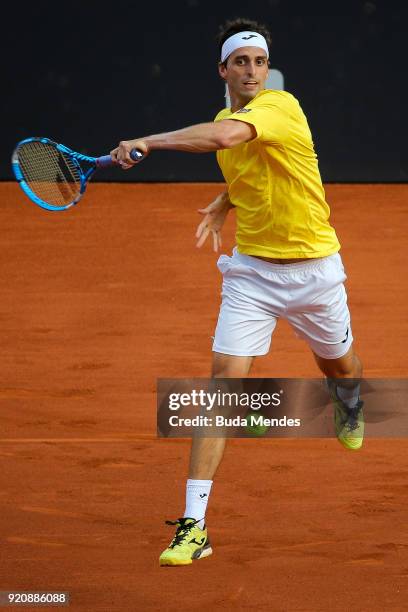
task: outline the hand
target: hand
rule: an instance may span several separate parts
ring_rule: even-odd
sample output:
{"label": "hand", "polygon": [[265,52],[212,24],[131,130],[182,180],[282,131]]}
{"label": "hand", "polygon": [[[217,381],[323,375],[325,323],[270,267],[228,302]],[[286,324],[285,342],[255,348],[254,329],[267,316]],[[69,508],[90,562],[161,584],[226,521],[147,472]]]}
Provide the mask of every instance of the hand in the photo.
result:
{"label": "hand", "polygon": [[221,231],[227,215],[231,207],[233,207],[229,200],[228,195],[224,193],[219,196],[205,208],[197,210],[200,214],[205,215],[203,220],[199,225],[196,232],[196,239],[198,237],[197,248],[200,248],[204,243],[211,231],[213,237],[213,249],[215,253],[222,246]]}
{"label": "hand", "polygon": [[149,151],[147,144],[144,140],[140,139],[134,139],[136,140],[122,141],[120,142],[118,147],[111,151],[110,154],[113,161],[122,167],[122,169],[127,170],[131,168],[139,162],[133,160],[130,156],[132,149],[136,149],[142,152],[146,156],[148,155]]}

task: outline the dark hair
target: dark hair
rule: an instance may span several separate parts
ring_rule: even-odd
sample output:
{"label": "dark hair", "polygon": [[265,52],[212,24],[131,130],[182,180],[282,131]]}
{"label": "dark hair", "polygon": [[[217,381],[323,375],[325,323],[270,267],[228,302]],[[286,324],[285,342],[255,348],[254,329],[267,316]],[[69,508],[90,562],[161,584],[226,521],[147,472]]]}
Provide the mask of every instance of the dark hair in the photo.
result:
{"label": "dark hair", "polygon": [[[245,18],[236,18],[232,20],[229,20],[224,24],[219,27],[219,32],[217,36],[217,40],[219,48],[219,54],[221,54],[221,50],[224,43],[230,36],[243,31],[254,31],[260,34],[265,38],[269,48],[270,48],[272,41],[270,32],[267,26],[256,21]],[[224,63],[225,66],[229,58]]]}

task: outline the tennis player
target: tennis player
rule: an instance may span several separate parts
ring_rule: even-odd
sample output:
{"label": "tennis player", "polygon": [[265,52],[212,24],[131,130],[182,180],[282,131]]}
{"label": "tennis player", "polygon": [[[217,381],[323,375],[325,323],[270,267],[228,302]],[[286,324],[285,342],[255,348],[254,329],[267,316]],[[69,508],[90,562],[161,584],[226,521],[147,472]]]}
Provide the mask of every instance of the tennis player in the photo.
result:
{"label": "tennis player", "polygon": [[[344,282],[346,277],[339,252],[340,246],[334,229],[329,222],[329,207],[326,201],[311,134],[304,114],[296,98],[285,91],[265,90],[269,64],[270,34],[265,26],[244,18],[227,22],[221,29],[219,39],[219,75],[227,82],[232,108],[220,110],[214,122],[194,125],[183,129],[122,142],[110,154],[125,170],[133,166],[129,151],[136,148],[147,154],[155,150],[168,149],[200,153],[215,151],[228,188],[204,211],[205,215],[197,233],[199,247],[209,234],[213,234],[215,250],[220,246],[220,232],[229,208],[236,207],[236,245],[231,256],[221,255],[217,264],[223,276],[222,300],[213,346],[212,377],[247,377],[255,356],[267,354],[278,318],[286,318],[297,334],[308,344],[321,371],[326,376],[335,408],[335,422],[338,439],[347,449],[358,449],[362,446],[364,425],[358,382],[362,374],[362,364],[353,349],[353,338]],[[160,565],[185,565],[212,553],[205,523],[205,515],[213,478],[224,452],[225,438],[202,438],[193,440],[184,516],[170,523],[176,526],[176,534],[169,546],[160,556]]]}

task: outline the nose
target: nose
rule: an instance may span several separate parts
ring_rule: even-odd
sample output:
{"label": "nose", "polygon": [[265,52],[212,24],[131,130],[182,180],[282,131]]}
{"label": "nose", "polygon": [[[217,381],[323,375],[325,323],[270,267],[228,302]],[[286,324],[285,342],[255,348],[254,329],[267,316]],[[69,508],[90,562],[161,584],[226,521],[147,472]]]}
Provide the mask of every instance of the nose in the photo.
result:
{"label": "nose", "polygon": [[254,60],[250,60],[247,64],[248,77],[249,76],[254,76],[254,75],[256,71],[256,61]]}

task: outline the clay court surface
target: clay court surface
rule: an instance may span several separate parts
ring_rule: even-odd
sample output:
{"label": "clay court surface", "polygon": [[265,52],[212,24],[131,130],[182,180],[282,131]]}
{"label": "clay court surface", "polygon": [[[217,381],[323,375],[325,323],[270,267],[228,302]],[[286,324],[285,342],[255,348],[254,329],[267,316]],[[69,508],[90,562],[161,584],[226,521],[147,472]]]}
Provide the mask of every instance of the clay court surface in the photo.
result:
{"label": "clay court surface", "polygon": [[[367,439],[360,453],[346,452],[335,439],[230,441],[213,489],[207,517],[215,554],[186,568],[159,568],[158,557],[175,532],[163,521],[182,515],[189,441],[156,439],[155,387],[157,377],[207,377],[209,372],[212,339],[220,298],[220,277],[210,243],[198,251],[195,247],[196,209],[206,205],[223,187],[215,184],[92,184],[78,206],[65,213],[47,213],[28,201],[15,184],[1,183],[1,383],[0,590],[71,592],[71,610],[93,612],[172,610],[375,611],[407,609],[408,589],[407,477],[408,472],[406,439]],[[407,259],[408,187],[403,185],[328,185],[326,189],[334,223],[342,245],[356,348],[365,365],[366,378],[408,377]],[[279,322],[270,355],[255,362],[254,377],[317,377],[319,373],[305,344],[297,339],[285,322]],[[232,215],[224,232],[224,252],[229,253],[234,243]]]}

